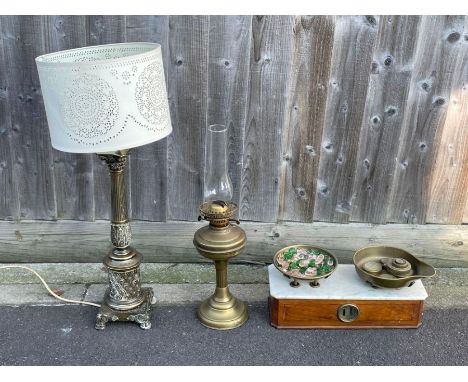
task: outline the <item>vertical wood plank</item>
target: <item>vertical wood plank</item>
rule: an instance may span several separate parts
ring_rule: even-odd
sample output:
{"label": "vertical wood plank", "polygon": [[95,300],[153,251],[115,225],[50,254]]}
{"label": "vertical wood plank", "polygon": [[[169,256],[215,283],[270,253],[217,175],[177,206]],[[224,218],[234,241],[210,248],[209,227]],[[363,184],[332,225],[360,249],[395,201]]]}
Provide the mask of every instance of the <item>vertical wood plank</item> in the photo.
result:
{"label": "vertical wood plank", "polygon": [[[86,21],[87,45],[96,45],[126,42],[125,31],[125,16],[86,16]],[[95,216],[96,219],[110,219],[111,210],[110,207],[110,178],[107,166],[99,159],[97,155],[92,155],[93,164],[94,182]],[[127,191],[129,195],[129,201],[131,201],[131,182],[127,181]],[[130,179],[131,165],[129,162],[126,169],[127,179]],[[129,213],[131,214],[132,210],[132,206],[129,202]]]}
{"label": "vertical wood plank", "polygon": [[352,190],[358,145],[366,99],[373,50],[377,35],[379,22],[378,17],[372,16],[344,16],[338,18],[335,30],[331,79],[327,100],[327,106],[320,158],[314,216],[314,220],[347,223],[350,217],[352,204]]}
{"label": "vertical wood plank", "polygon": [[457,44],[459,52],[447,112],[445,123],[439,127],[434,146],[436,152],[434,156],[434,164],[431,172],[430,193],[426,221],[430,223],[449,224],[461,224],[463,220],[464,209],[468,201],[468,17],[465,16],[464,32],[457,35],[452,35],[453,44]]}
{"label": "vertical wood plank", "polygon": [[252,41],[250,57],[250,83],[249,106],[245,130],[241,196],[240,197],[240,219],[270,222],[277,221],[279,202],[279,169],[281,150],[281,141],[282,129],[284,124],[287,99],[287,89],[290,70],[293,39],[294,16],[254,16],[252,22]]}
{"label": "vertical wood plank", "polygon": [[355,171],[351,220],[376,223],[386,223],[388,202],[390,193],[395,160],[398,150],[401,131],[415,56],[418,31],[420,16],[381,16],[379,32],[374,52],[365,110],[362,125]]}
{"label": "vertical wood plank", "polygon": [[438,128],[444,123],[453,82],[459,49],[459,40],[463,30],[464,16],[423,16],[418,41],[417,57],[414,67],[405,115],[399,152],[396,160],[391,199],[388,214],[388,221],[393,222],[423,224],[426,220],[426,215],[429,196],[430,180],[435,149],[434,140]]}
{"label": "vertical wood plank", "polygon": [[463,222],[464,224],[468,224],[468,199],[464,210],[463,218]]}
{"label": "vertical wood plank", "polygon": [[[153,143],[133,149],[130,158],[131,172],[130,176],[131,190],[131,212],[132,219],[155,221],[166,221],[167,193],[167,138]],[[126,16],[126,39],[130,42],[136,41],[155,42],[161,44],[166,78],[166,85],[168,80],[169,54],[168,38],[169,30],[169,16]]]}
{"label": "vertical wood plank", "polygon": [[[66,153],[53,149],[54,164],[55,188],[57,204],[57,219],[94,220],[94,197],[93,168],[93,158],[91,154],[86,154]],[[45,33],[47,49],[46,53],[86,46],[86,21],[84,16],[45,16]]]}
{"label": "vertical wood plank", "polygon": [[279,219],[284,220],[308,222],[313,221],[313,216],[320,149],[325,116],[326,101],[331,65],[335,21],[333,16],[299,16],[295,18],[294,35],[294,43],[292,51],[292,62],[290,85],[288,91],[287,119],[283,130],[280,187]]}
{"label": "vertical wood plank", "polygon": [[4,60],[8,66],[7,85],[9,97],[9,111],[11,118],[11,142],[14,150],[13,172],[18,182],[18,192],[20,204],[20,219],[41,219],[46,220],[55,219],[57,215],[55,196],[52,152],[43,102],[40,93],[40,85],[34,59],[46,51],[44,39],[45,27],[45,18],[38,16],[2,16],[1,31],[3,38]]}
{"label": "vertical wood plank", "polygon": [[169,21],[169,45],[170,63],[168,69],[169,76],[168,83],[169,100],[173,130],[172,134],[168,138],[168,191],[168,218],[176,220],[194,220],[198,215],[198,207],[203,199],[204,145],[207,120],[208,66],[209,16],[170,16]]}
{"label": "vertical wood plank", "polygon": [[249,72],[252,16],[210,16],[208,79],[208,109],[207,124],[223,124],[228,127],[229,137],[228,148],[230,177],[233,184],[233,201],[239,204],[241,180],[244,130],[247,112]]}
{"label": "vertical wood plank", "polygon": [[19,220],[19,197],[17,181],[17,177],[15,177],[13,165],[15,156],[15,151],[12,145],[12,129],[10,115],[9,95],[11,91],[7,83],[8,75],[6,68],[9,66],[4,54],[3,39],[10,38],[9,34],[4,33],[5,29],[2,25],[4,21],[3,17],[0,17],[0,51],[0,219],[15,220]]}

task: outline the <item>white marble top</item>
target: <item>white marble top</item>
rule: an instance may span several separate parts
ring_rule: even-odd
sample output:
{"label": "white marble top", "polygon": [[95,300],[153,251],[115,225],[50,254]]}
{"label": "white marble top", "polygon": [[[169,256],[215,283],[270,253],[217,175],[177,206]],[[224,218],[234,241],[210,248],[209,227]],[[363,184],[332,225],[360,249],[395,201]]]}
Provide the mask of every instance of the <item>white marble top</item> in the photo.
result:
{"label": "white marble top", "polygon": [[270,295],[277,299],[343,299],[366,300],[425,300],[428,295],[421,281],[417,279],[413,286],[399,289],[394,289],[374,288],[359,277],[353,264],[348,264],[338,265],[337,269],[331,274],[329,278],[319,280],[321,286],[314,288],[310,286],[308,281],[302,280],[298,280],[300,287],[294,288],[289,285],[291,280],[286,277],[271,264],[268,268],[269,273]]}

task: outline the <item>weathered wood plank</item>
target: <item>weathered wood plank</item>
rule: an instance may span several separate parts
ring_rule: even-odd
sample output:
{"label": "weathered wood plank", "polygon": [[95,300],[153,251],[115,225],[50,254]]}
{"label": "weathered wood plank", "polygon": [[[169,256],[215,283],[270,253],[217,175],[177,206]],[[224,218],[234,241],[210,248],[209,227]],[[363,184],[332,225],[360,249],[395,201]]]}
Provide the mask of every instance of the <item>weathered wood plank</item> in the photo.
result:
{"label": "weathered wood plank", "polygon": [[19,220],[19,196],[17,180],[15,176],[13,166],[15,154],[15,149],[12,145],[12,130],[10,114],[10,102],[9,97],[10,89],[7,82],[8,76],[7,68],[8,64],[4,55],[3,40],[11,36],[2,32],[6,29],[2,27],[3,19],[4,18],[0,17],[0,54],[0,219],[15,220]]}
{"label": "weathered wood plank", "polygon": [[168,83],[169,103],[171,110],[171,118],[174,129],[172,133],[168,138],[168,190],[168,217],[175,220],[195,220],[198,215],[198,206],[203,201],[204,155],[204,145],[206,126],[208,83],[208,51],[209,29],[209,16],[170,16],[169,21],[169,44],[170,64],[167,69],[169,74]]}
{"label": "weathered wood plank", "polygon": [[[125,16],[86,16],[86,45],[96,45],[126,42],[125,29]],[[92,155],[94,180],[95,219],[109,219],[111,214],[110,205],[110,178],[107,165],[99,159],[97,155]],[[131,163],[128,163],[126,170],[127,180],[127,191],[129,195],[129,201],[131,201],[131,182],[129,182],[131,169]],[[129,202],[129,213],[131,214],[132,210],[132,206]]]}
{"label": "weathered wood plank", "polygon": [[242,176],[242,185],[240,199],[240,218],[246,220],[264,221],[271,222],[277,220],[279,201],[279,170],[281,150],[281,136],[285,118],[287,98],[286,92],[290,70],[293,39],[294,16],[254,16],[252,20],[252,39],[250,57],[250,88],[248,112],[245,128],[243,167]]}
{"label": "weathered wood plank", "polygon": [[456,68],[459,45],[458,41],[463,31],[464,16],[423,16],[418,41],[418,45],[402,132],[399,151],[396,161],[391,200],[388,213],[388,221],[392,222],[413,223],[425,223],[430,189],[430,176],[433,169],[434,147],[434,141],[438,128],[444,123]]}
{"label": "weathered wood plank", "polygon": [[314,214],[314,220],[340,222],[344,223],[348,222],[351,212],[352,202],[352,192],[358,145],[366,99],[373,50],[378,30],[379,20],[376,16],[344,16],[338,18],[335,29],[331,77],[331,85],[328,91],[326,114],[320,158]]}
{"label": "weathered wood plank", "polygon": [[468,17],[465,16],[465,22],[464,33],[452,37],[459,39],[452,44],[458,44],[458,60],[455,70],[454,78],[445,123],[438,128],[434,146],[436,152],[434,164],[431,174],[430,195],[426,220],[430,223],[449,224],[460,224],[463,220],[463,212],[468,200],[468,40],[462,36],[468,37]]}
{"label": "weathered wood plank", "polygon": [[244,129],[248,105],[249,71],[251,40],[251,16],[210,16],[208,79],[208,107],[207,124],[222,124],[228,126],[229,140],[228,144],[229,166],[229,172],[233,187],[233,201],[239,203],[241,183]]}
{"label": "weathered wood plank", "polygon": [[[94,220],[94,196],[93,159],[90,154],[83,154],[67,153],[52,149],[54,161],[54,175],[56,180],[55,185],[57,208],[57,218],[62,219],[87,220]],[[86,45],[86,34],[82,32],[86,31],[86,21],[84,16],[45,16],[45,44],[47,49],[46,53],[69,49],[82,47]]]}
{"label": "weathered wood plank", "polygon": [[[242,223],[248,238],[246,250],[233,262],[270,263],[276,251],[285,246],[295,243],[311,243],[328,249],[337,255],[340,263],[351,263],[354,250],[369,245],[384,244],[404,248],[435,266],[456,267],[468,267],[468,225],[411,225],[401,224],[375,225],[360,223],[352,223],[344,225],[329,223],[314,223],[310,224],[298,223]],[[0,225],[0,262],[100,262],[109,248],[109,223],[105,221],[87,222],[62,221],[54,222],[12,222],[2,221]],[[207,262],[195,250],[192,242],[194,232],[203,225],[195,222],[171,222],[165,223],[133,222],[134,244],[143,255],[146,262]]]}
{"label": "weathered wood plank", "polygon": [[468,224],[468,199],[464,210],[463,219],[463,223]]}
{"label": "weathered wood plank", "polygon": [[8,69],[7,78],[7,84],[9,99],[9,112],[11,120],[11,143],[14,148],[14,160],[9,164],[13,166],[13,172],[18,182],[17,188],[20,204],[20,218],[29,219],[55,219],[57,215],[54,184],[53,161],[49,135],[43,102],[40,92],[40,85],[34,59],[46,51],[44,35],[46,27],[44,17],[36,16],[2,16],[2,27],[4,59]]}
{"label": "weathered wood plank", "polygon": [[365,110],[362,125],[355,171],[351,220],[356,221],[378,223],[387,223],[387,211],[392,179],[399,142],[411,77],[413,63],[415,59],[417,37],[420,20],[420,16],[381,16],[379,31],[374,52]]}
{"label": "weathered wood plank", "polygon": [[[131,194],[131,215],[133,219],[156,221],[166,221],[167,193],[167,138],[157,142],[133,149],[130,158],[131,174],[130,172]],[[161,44],[167,84],[169,61],[169,48],[168,44],[169,16],[126,16],[126,38],[128,42],[137,41],[157,42]]]}
{"label": "weathered wood plank", "polygon": [[320,149],[324,124],[326,102],[332,56],[335,20],[333,16],[299,16],[295,18],[294,35],[294,43],[292,53],[292,64],[290,84],[288,89],[289,97],[286,111],[287,117],[283,130],[280,187],[279,220],[310,222],[313,220],[313,216]]}

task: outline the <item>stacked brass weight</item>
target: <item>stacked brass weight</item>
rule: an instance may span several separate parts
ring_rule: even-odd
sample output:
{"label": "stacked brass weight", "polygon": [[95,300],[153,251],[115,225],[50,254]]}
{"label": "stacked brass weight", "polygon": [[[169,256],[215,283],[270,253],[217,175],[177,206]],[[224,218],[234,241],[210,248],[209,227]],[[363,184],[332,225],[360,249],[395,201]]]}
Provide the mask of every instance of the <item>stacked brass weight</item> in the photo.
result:
{"label": "stacked brass weight", "polygon": [[113,248],[103,260],[108,272],[109,287],[106,292],[96,320],[96,329],[105,329],[107,321],[133,321],[139,324],[142,329],[147,329],[151,328],[150,314],[153,297],[153,292],[151,288],[141,288],[140,275],[140,264],[142,260],[141,254],[131,247],[131,230],[128,216],[124,169],[127,161],[129,150],[123,150],[110,154],[99,154],[100,158],[105,161],[109,168],[111,179],[111,203],[112,207],[111,238]]}
{"label": "stacked brass weight", "polygon": [[231,219],[238,209],[236,203],[217,200],[203,203],[200,207],[200,213],[199,220],[207,220],[210,224],[196,231],[193,242],[196,248],[201,255],[214,261],[216,272],[216,288],[214,294],[200,305],[198,312],[198,317],[202,324],[212,329],[231,329],[242,325],[248,318],[247,305],[232,295],[229,290],[227,278],[227,268],[229,259],[238,255],[244,249],[246,241],[246,235],[243,229],[230,223],[234,221],[239,224],[238,220]]}

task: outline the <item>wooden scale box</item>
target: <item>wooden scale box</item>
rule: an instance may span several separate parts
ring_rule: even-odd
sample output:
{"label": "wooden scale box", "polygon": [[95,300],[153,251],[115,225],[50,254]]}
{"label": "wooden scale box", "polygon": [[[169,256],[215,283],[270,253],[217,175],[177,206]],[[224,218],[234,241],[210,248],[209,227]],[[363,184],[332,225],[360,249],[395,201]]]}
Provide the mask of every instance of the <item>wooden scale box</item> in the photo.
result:
{"label": "wooden scale box", "polygon": [[[284,250],[292,247],[288,247],[275,254],[274,264],[268,267],[270,291],[269,304],[271,324],[277,328],[321,328],[325,329],[394,328],[418,328],[422,322],[424,302],[428,295],[420,279],[426,277],[430,277],[435,274],[435,270],[427,264],[419,262],[428,267],[425,274],[412,276],[413,280],[394,279],[401,284],[399,288],[385,288],[377,287],[374,282],[366,281],[359,268],[352,264],[342,264],[338,265],[334,256],[330,255],[330,264],[335,260],[334,269],[323,277],[319,275],[312,279],[305,274],[303,280],[300,273],[296,272],[297,277],[292,277],[290,273],[283,269],[277,259],[284,254]],[[353,258],[354,262],[359,262],[359,250]],[[408,254],[408,258],[415,264],[412,259],[420,261]],[[402,250],[395,249],[400,256]],[[297,264],[302,264],[300,259]]]}

